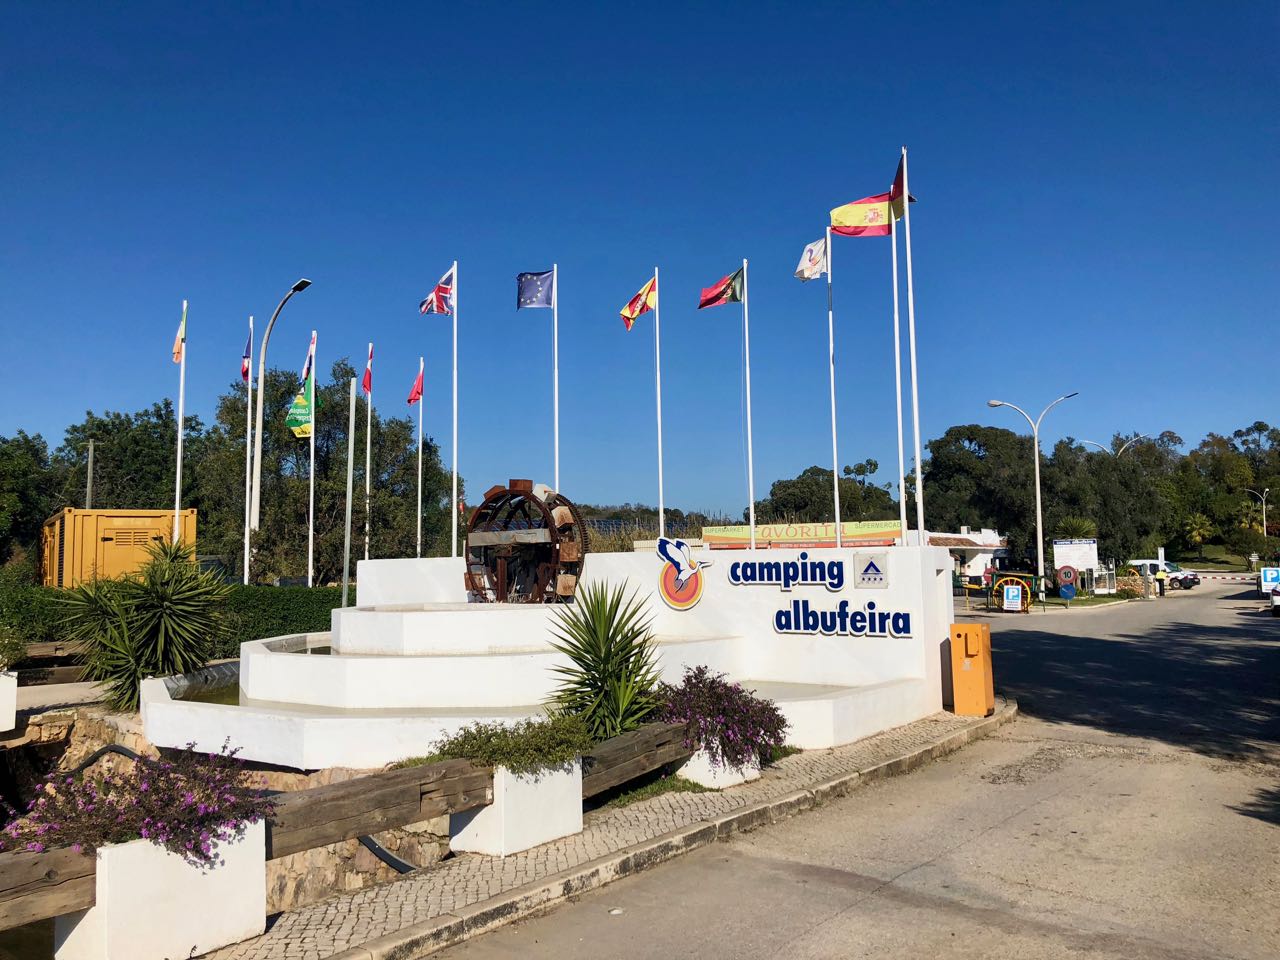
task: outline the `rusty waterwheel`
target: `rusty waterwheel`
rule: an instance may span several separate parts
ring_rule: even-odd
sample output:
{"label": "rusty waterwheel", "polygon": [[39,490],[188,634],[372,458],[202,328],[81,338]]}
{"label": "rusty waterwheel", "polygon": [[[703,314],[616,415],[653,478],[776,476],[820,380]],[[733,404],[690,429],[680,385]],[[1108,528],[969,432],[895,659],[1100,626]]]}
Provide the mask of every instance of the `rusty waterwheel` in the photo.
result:
{"label": "rusty waterwheel", "polygon": [[466,548],[466,588],[472,602],[549,603],[570,601],[574,594],[588,547],[586,527],[575,505],[567,498],[542,484],[535,485],[529,480],[512,479],[506,487],[496,486],[487,491],[483,503],[473,511],[468,526]]}

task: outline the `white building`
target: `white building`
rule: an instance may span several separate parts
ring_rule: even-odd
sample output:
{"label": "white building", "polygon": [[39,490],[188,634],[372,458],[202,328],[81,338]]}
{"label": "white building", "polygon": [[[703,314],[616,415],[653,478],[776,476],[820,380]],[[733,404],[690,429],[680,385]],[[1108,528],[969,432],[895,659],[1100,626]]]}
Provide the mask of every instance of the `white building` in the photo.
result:
{"label": "white building", "polygon": [[955,573],[963,577],[980,577],[993,565],[996,552],[1006,547],[1006,540],[995,530],[984,528],[976,532],[963,525],[958,533],[929,533],[929,546],[946,547],[952,556]]}

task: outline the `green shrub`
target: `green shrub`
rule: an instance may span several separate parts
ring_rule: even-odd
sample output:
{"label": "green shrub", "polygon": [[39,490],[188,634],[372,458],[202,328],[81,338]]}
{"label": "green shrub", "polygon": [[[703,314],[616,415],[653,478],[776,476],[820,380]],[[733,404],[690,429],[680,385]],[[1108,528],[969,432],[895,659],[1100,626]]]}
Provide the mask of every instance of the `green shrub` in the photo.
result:
{"label": "green shrub", "polygon": [[212,654],[214,659],[238,657],[241,642],[295,633],[328,631],[330,627],[330,612],[341,605],[341,588],[274,587],[237,585],[232,587],[226,603],[227,613],[226,633]]}
{"label": "green shrub", "polygon": [[27,646],[17,631],[7,624],[0,623],[0,671],[5,671],[25,658]]}
{"label": "green shrub", "polygon": [[638,728],[660,704],[656,692],[659,676],[647,605],[634,593],[627,599],[621,586],[611,589],[604,583],[593,583],[579,592],[573,604],[558,607],[553,648],[569,657],[572,664],[554,668],[562,680],[551,701],[559,712],[579,717],[595,740],[604,740]]}
{"label": "green shrub", "polygon": [[1136,599],[1140,596],[1140,592],[1130,587],[1122,587],[1116,590],[1115,595],[1118,599],[1129,600]]}
{"label": "green shrub", "polygon": [[7,565],[0,568],[0,624],[11,628],[25,644],[57,641],[61,635],[60,622],[65,612],[58,603],[60,591],[35,585],[31,578],[30,568],[24,565]]}
{"label": "green shrub", "polygon": [[206,666],[225,630],[225,602],[231,589],[214,574],[200,570],[188,546],[160,544],[150,550],[150,558],[138,574],[113,580],[95,580],[66,591],[63,599],[67,639],[78,647],[89,678],[105,684],[108,704],[117,709],[136,710],[141,680],[148,676],[165,676],[184,673]]}
{"label": "green shrub", "polygon": [[566,714],[549,717],[508,724],[479,722],[462,728],[455,734],[436,743],[431,754],[398,762],[395,767],[413,766],[448,759],[467,759],[478,765],[495,767],[501,765],[516,773],[529,773],[561,766],[590,751],[593,741],[580,719]]}

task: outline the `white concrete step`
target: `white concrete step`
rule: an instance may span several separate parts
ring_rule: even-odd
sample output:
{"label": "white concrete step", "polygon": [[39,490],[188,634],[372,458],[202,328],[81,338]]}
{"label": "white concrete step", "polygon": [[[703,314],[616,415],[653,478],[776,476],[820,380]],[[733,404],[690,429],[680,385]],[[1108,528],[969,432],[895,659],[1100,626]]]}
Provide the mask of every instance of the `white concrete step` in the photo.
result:
{"label": "white concrete step", "polygon": [[775,701],[790,725],[785,742],[803,749],[821,749],[850,743],[886,729],[918,719],[929,700],[929,692],[924,679],[902,679],[857,686],[844,686],[747,680],[740,683],[760,696]]}

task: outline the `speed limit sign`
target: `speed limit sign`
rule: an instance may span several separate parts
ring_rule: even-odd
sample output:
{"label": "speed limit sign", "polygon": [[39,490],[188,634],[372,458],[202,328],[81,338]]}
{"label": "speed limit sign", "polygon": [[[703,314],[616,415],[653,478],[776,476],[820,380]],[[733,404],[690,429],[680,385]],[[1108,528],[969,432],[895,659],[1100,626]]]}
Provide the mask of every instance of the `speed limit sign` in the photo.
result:
{"label": "speed limit sign", "polygon": [[1078,577],[1078,572],[1074,567],[1068,566],[1062,566],[1057,571],[1057,579],[1060,584],[1067,585],[1072,585],[1076,584]]}

